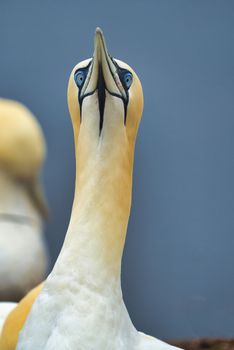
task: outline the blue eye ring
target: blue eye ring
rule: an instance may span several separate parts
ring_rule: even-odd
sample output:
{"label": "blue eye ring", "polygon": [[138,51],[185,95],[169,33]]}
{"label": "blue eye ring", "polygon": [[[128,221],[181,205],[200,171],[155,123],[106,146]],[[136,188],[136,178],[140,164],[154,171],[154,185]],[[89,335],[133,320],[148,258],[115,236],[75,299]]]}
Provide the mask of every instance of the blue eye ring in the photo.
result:
{"label": "blue eye ring", "polygon": [[79,69],[81,70],[77,70],[74,75],[74,79],[76,83],[76,85],[80,88],[83,84],[86,78],[87,73],[83,70]]}
{"label": "blue eye ring", "polygon": [[133,77],[131,73],[130,72],[126,72],[124,75],[124,82],[127,88],[128,90],[132,84],[133,80]]}

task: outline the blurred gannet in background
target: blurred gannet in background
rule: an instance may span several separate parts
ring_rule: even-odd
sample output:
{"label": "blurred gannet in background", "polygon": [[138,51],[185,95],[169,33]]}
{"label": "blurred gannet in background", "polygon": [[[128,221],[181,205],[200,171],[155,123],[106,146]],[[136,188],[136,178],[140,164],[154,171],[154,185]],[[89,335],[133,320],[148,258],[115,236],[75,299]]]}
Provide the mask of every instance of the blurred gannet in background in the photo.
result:
{"label": "blurred gannet in background", "polygon": [[[68,103],[73,125],[76,156],[76,180],[74,201],[70,222],[62,250],[51,273],[42,286],[27,296],[23,300],[9,315],[3,328],[0,349],[5,350],[47,350],[168,350],[175,348],[161,341],[137,331],[132,323],[122,298],[121,283],[121,263],[131,203],[134,148],[137,131],[143,108],[143,94],[141,84],[135,72],[127,64],[113,58],[108,54],[103,35],[98,27],[95,37],[94,57],[78,64],[72,71],[68,86]],[[26,322],[20,334],[16,345],[18,333],[26,318]],[[22,318],[21,324],[17,323],[17,315]],[[32,305],[31,311],[27,317],[27,313],[30,305]]]}
{"label": "blurred gannet in background", "polygon": [[24,296],[29,290],[42,281],[47,270],[47,251],[45,245],[43,231],[43,220],[47,213],[47,209],[43,195],[39,179],[41,167],[43,163],[45,155],[45,143],[42,131],[36,119],[26,107],[19,103],[14,101],[4,99],[0,99],[0,300],[18,300]]}

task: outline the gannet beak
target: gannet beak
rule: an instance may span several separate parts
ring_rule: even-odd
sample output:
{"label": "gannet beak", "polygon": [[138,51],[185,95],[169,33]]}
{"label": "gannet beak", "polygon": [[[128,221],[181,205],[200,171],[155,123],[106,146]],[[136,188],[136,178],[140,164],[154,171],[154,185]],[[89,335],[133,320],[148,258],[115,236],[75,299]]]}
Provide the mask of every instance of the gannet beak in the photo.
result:
{"label": "gannet beak", "polygon": [[103,33],[101,29],[97,28],[95,33],[94,44],[94,52],[93,57],[87,78],[81,92],[81,98],[91,94],[97,89],[107,90],[111,94],[115,96],[119,97],[125,100],[127,97],[126,93],[122,85],[119,77],[117,72],[117,68],[108,52]]}

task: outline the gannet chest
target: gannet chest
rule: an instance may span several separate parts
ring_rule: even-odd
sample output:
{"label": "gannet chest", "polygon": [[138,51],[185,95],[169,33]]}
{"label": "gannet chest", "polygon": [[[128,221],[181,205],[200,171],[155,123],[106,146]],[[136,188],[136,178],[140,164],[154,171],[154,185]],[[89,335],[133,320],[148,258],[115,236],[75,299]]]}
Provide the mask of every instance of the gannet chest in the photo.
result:
{"label": "gannet chest", "polygon": [[[132,324],[119,293],[113,294],[101,294],[98,289],[81,286],[68,280],[59,285],[57,277],[55,281],[49,281],[42,292],[34,305],[27,321],[17,349],[31,350],[29,343],[30,333],[33,334],[33,344],[35,349],[53,350],[51,349],[63,350],[67,349],[72,350],[126,350],[133,349],[132,344],[134,344],[136,331]],[[27,336],[27,342],[23,340],[25,333]],[[66,288],[66,283],[70,283],[70,287]],[[43,313],[43,319],[40,317]]]}

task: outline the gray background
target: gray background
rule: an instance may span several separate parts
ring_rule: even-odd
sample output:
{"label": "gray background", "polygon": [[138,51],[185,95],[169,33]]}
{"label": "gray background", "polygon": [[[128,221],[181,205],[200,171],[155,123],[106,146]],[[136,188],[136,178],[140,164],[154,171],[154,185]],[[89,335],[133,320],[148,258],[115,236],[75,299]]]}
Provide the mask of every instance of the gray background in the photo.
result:
{"label": "gray background", "polygon": [[234,1],[199,0],[121,1],[20,1],[0,0],[0,95],[22,101],[36,114],[44,130],[48,145],[48,156],[44,173],[44,180],[51,209],[51,218],[46,228],[53,264],[61,247],[69,220],[74,188],[74,156],[72,131],[67,109],[66,96],[67,79],[73,66],[81,60],[90,56],[92,51],[94,29],[98,24],[104,30],[110,52],[116,57],[124,60],[134,67],[142,80],[145,96],[145,108],[137,142],[135,163],[133,203],[123,264],[123,290],[128,309],[135,324],[141,330],[163,338],[174,338],[204,336],[234,336],[234,144],[233,134],[234,120]]}

